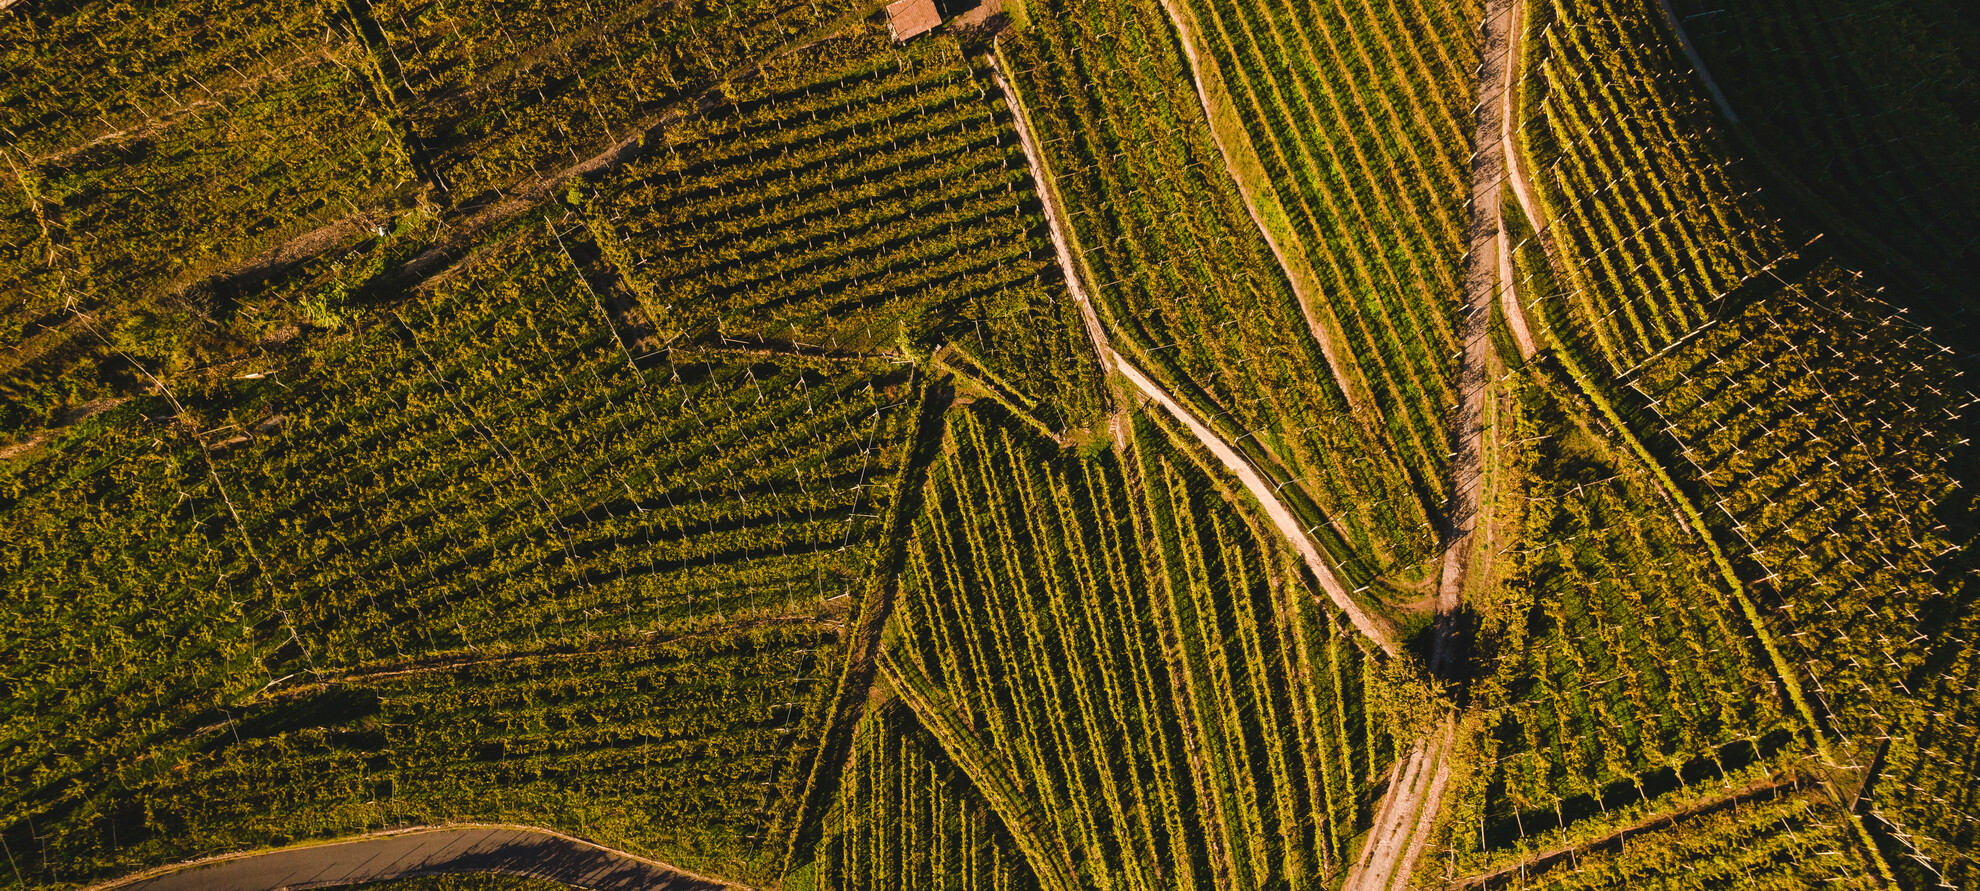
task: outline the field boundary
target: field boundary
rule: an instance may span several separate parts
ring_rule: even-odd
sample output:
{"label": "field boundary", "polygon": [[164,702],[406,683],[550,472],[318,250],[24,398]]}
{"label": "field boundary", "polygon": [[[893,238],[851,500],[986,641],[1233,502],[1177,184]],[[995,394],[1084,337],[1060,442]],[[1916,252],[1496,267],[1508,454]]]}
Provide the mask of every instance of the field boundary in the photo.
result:
{"label": "field boundary", "polygon": [[869,592],[863,597],[844,646],[844,663],[827,710],[822,716],[816,746],[804,751],[797,767],[803,785],[797,788],[783,852],[785,874],[803,862],[817,841],[818,825],[836,792],[835,778],[846,762],[860,717],[865,713],[880,658],[882,634],[890,617],[914,516],[918,514],[928,467],[934,461],[944,434],[943,424],[950,397],[945,384],[923,375],[916,421],[907,455],[897,479],[896,495],[888,511],[885,551]]}
{"label": "field boundary", "polygon": [[1958,295],[1962,293],[1875,234],[1859,226],[1804,182],[1763,145],[1746,123],[1739,117],[1693,44],[1669,0],[1656,0],[1665,23],[1679,42],[1685,55],[1734,135],[1774,182],[1805,210],[1866,256],[1881,260],[1886,270],[1899,272],[1927,290],[1943,294]]}
{"label": "field boundary", "polygon": [[1080,887],[1075,878],[1077,873],[1061,843],[1056,843],[1048,821],[1032,807],[1027,807],[1023,792],[1012,778],[999,772],[967,728],[944,721],[931,684],[914,663],[897,659],[884,650],[877,662],[893,693],[913,713],[916,723],[936,739],[946,755],[971,781],[972,785],[999,818],[1042,883],[1055,891],[1075,891]]}
{"label": "field boundary", "polygon": [[[1177,31],[1210,135],[1251,219],[1279,265],[1305,321],[1354,415],[1366,419],[1364,412],[1378,414],[1365,377],[1351,352],[1344,353],[1338,345],[1347,340],[1321,293],[1319,278],[1302,253],[1290,253],[1279,244],[1282,237],[1304,250],[1303,240],[1288,226],[1281,232],[1266,219],[1285,220],[1286,213],[1249,137],[1236,120],[1235,104],[1226,92],[1214,61],[1209,58],[1191,11],[1177,6],[1177,0],[1161,0],[1161,5]],[[1324,323],[1315,312],[1315,304],[1328,308]]]}
{"label": "field boundary", "polygon": [[1136,389],[1157,402],[1185,424],[1196,438],[1229,470],[1260,503],[1270,519],[1313,572],[1331,601],[1348,616],[1358,630],[1391,657],[1399,652],[1391,634],[1360,608],[1324,558],[1297,518],[1245,457],[1115,350],[1082,285],[1081,271],[1064,224],[1057,194],[1042,153],[1033,139],[1022,100],[1005,78],[995,52],[991,55],[996,82],[1010,99],[1015,125],[1032,171],[1040,185],[1039,192],[1060,265],[1066,275],[1103,368],[1112,367]]}
{"label": "field boundary", "polygon": [[1107,355],[1111,365],[1137,389],[1183,423],[1203,446],[1224,465],[1259,503],[1281,534],[1301,557],[1336,607],[1346,614],[1359,632],[1378,646],[1391,658],[1400,652],[1392,633],[1361,609],[1324,559],[1293,513],[1244,457],[1159,386],[1123,357],[1109,349]]}
{"label": "field boundary", "polygon": [[[1475,540],[1483,502],[1486,403],[1493,397],[1491,325],[1493,303],[1500,302],[1524,354],[1531,355],[1533,345],[1512,290],[1509,241],[1505,232],[1501,200],[1510,162],[1507,133],[1519,18],[1515,0],[1487,0],[1482,21],[1477,102],[1473,109],[1475,150],[1471,162],[1470,241],[1459,331],[1463,349],[1459,380],[1459,404],[1451,419],[1450,442],[1453,452],[1445,541],[1435,604],[1436,616],[1428,668],[1432,677],[1450,680],[1461,644],[1459,624],[1466,584],[1478,555]],[[1435,826],[1450,779],[1456,724],[1448,719],[1436,731],[1414,742],[1407,762],[1383,798],[1366,841],[1344,883],[1342,891],[1377,891],[1406,886]]]}
{"label": "field boundary", "polygon": [[1654,814],[1628,826],[1621,827],[1602,837],[1537,853],[1529,858],[1485,873],[1457,879],[1450,884],[1451,889],[1481,888],[1516,874],[1532,870],[1545,869],[1557,861],[1585,851],[1620,842],[1631,837],[1671,827],[1684,820],[1791,788],[1799,789],[1802,779],[1798,774],[1764,778],[1739,789],[1698,800],[1679,808]]}

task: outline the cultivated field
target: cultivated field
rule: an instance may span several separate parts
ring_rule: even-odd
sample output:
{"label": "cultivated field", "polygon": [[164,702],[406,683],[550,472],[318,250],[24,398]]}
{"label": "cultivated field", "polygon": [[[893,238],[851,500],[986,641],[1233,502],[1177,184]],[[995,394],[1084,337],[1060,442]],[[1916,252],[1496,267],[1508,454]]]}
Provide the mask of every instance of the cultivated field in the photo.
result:
{"label": "cultivated field", "polygon": [[[1976,793],[1971,332],[1973,15],[1941,0],[1772,0],[1721,10],[1687,0],[1032,0],[935,5],[935,33],[896,41],[882,5],[847,0],[194,2],[166,9],[26,0],[0,7],[0,281],[0,761],[0,873],[26,889],[85,889],[231,854],[232,876],[377,855],[413,826],[519,833],[696,889],[1256,889],[1980,887]],[[535,879],[388,868],[398,890],[538,889]]]}

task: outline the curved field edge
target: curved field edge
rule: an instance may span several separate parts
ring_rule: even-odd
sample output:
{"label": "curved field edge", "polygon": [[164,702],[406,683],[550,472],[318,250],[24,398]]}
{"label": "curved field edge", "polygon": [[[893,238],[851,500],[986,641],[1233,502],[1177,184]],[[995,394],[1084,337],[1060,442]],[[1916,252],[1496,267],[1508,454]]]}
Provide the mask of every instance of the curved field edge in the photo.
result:
{"label": "curved field edge", "polygon": [[[701,891],[748,891],[747,887],[707,877],[662,862],[546,828],[515,824],[485,823],[450,823],[397,828],[295,844],[228,853],[167,865],[85,887],[82,891],[145,891],[149,889],[204,889],[208,891],[269,891],[290,886],[296,871],[306,870],[312,885],[364,884],[425,875],[460,873],[493,873],[541,878],[580,888],[646,887]],[[398,857],[379,863],[379,856],[396,852]],[[526,849],[514,853],[500,850],[507,845]],[[287,875],[272,873],[272,869],[292,870]],[[434,841],[442,843],[437,850],[427,848]]]}

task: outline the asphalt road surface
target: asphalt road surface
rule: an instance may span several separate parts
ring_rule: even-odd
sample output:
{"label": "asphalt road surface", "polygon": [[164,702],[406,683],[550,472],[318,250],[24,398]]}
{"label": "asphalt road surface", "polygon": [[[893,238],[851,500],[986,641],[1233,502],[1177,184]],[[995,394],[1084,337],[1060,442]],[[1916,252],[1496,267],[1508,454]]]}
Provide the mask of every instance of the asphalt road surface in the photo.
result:
{"label": "asphalt road surface", "polygon": [[346,885],[433,874],[482,872],[537,877],[580,888],[602,891],[720,891],[737,887],[552,833],[503,826],[421,830],[247,855],[112,885],[118,891],[272,891]]}

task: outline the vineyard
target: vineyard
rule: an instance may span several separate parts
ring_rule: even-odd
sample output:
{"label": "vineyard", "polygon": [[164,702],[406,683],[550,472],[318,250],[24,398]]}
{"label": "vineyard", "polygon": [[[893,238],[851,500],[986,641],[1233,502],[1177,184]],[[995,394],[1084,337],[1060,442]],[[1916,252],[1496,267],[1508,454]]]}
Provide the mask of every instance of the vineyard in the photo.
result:
{"label": "vineyard", "polygon": [[1332,557],[1388,570],[1428,558],[1442,485],[1404,462],[1398,449],[1358,420],[1305,325],[1290,285],[1240,202],[1209,133],[1175,34],[1161,8],[1142,0],[1074,0],[1033,5],[1034,28],[1001,46],[1072,218],[1083,276],[1089,277],[1117,344],[1259,461],[1284,468],[1280,474],[1320,508],[1321,520],[1345,541]]}
{"label": "vineyard", "polygon": [[1518,389],[1508,435],[1530,444],[1514,459],[1525,484],[1518,510],[1525,518],[1500,602],[1486,607],[1489,674],[1477,691],[1490,733],[1479,743],[1486,754],[1477,770],[1481,796],[1457,847],[1481,865],[1538,850],[1588,830],[1581,822],[1597,816],[1605,824],[1668,793],[1706,781],[1717,783],[1767,768],[1791,737],[1791,718],[1712,565],[1661,501],[1647,472],[1603,442],[1584,413],[1562,402],[1565,386],[1555,376],[1537,375]]}
{"label": "vineyard", "polygon": [[1467,141],[1462,124],[1477,50],[1466,37],[1467,24],[1480,14],[1473,3],[1303,3],[1258,5],[1219,1],[1187,3],[1233,96],[1238,114],[1272,184],[1287,225],[1283,237],[1304,251],[1322,301],[1386,423],[1386,436],[1418,478],[1435,481],[1445,475],[1450,410],[1456,402],[1456,296],[1461,286]]}
{"label": "vineyard", "polygon": [[733,103],[669,129],[666,148],[599,183],[582,198],[586,220],[624,282],[659,326],[658,341],[772,344],[844,354],[940,341],[965,352],[1047,410],[1055,426],[1079,426],[1095,420],[1099,405],[1098,367],[1080,340],[1078,318],[1062,287],[1050,279],[1051,251],[1008,112],[989,98],[990,77],[952,44],[928,43],[893,52],[883,36],[867,33],[768,65],[762,76],[734,89]]}
{"label": "vineyard", "polygon": [[[1883,293],[1816,239],[1798,248],[1758,199],[1769,172],[1683,162],[1684,152],[1709,150],[1722,136],[1684,140],[1717,128],[1710,103],[1680,60],[1653,7],[1621,3],[1611,7],[1545,7],[1528,23],[1529,54],[1538,62],[1525,87],[1525,148],[1545,206],[1545,233],[1519,221],[1512,226],[1522,301],[1560,345],[1559,359],[1587,416],[1583,426],[1606,434],[1653,477],[1644,502],[1704,551],[1718,567],[1706,570],[1747,614],[1744,631],[1767,660],[1746,673],[1752,694],[1783,690],[1793,706],[1781,728],[1810,743],[1769,742],[1755,726],[1739,754],[1745,772],[1765,774],[1811,750],[1857,783],[1849,814],[1837,810],[1850,872],[1872,872],[1905,885],[1962,884],[1972,868],[1962,846],[1977,829],[1923,758],[1950,765],[1967,756],[1950,731],[1971,720],[1965,668],[1969,522],[1963,519],[1967,413],[1975,400],[1961,379],[1962,356],[1898,305],[1919,295]],[[1721,748],[1711,768],[1689,767],[1710,786],[1733,783]],[[1504,834],[1531,851],[1550,844],[1525,821]],[[1579,834],[1592,837],[1623,819],[1607,814]],[[1669,90],[1665,100],[1630,99],[1634,91]],[[1675,788],[1699,786],[1677,763]],[[1631,159],[1619,168],[1584,163],[1590,158]],[[1654,173],[1660,156],[1685,175]],[[1629,127],[1603,123],[1638,108]],[[1833,802],[1842,795],[1829,779],[1820,794]],[[1503,780],[1508,798],[1520,785],[1510,771]],[[1670,136],[1643,126],[1661,119]],[[1528,526],[1532,546],[1548,540]]]}
{"label": "vineyard", "polygon": [[1887,255],[1865,251],[1858,261],[1901,276],[1912,267],[1930,274],[1934,300],[1972,299],[1974,275],[1980,271],[1980,247],[1967,224],[1979,210],[1980,138],[1971,109],[1980,96],[1974,52],[1980,47],[1980,20],[1958,4],[1748,3],[1721,11],[1709,4],[1680,0],[1674,4],[1702,56],[1725,85],[1729,99],[1755,146],[1780,161],[1826,211],[1824,225],[1861,227]]}
{"label": "vineyard", "polygon": [[[288,5],[214,3],[175,7],[168,16],[136,17],[100,4],[8,15],[1,23],[9,68],[40,75],[14,79],[4,88],[7,182],[0,199],[0,272],[11,285],[0,302],[0,340],[15,347],[0,365],[0,413],[21,424],[20,407],[76,380],[87,399],[146,370],[180,371],[218,344],[237,350],[275,328],[229,286],[211,283],[277,246],[312,233],[330,245],[350,244],[362,231],[332,225],[364,209],[410,206],[412,172],[362,81],[350,74],[363,49]],[[47,63],[79,53],[86,42],[109,51],[123,64],[108,71]],[[205,42],[178,40],[175,33],[197,30]]]}
{"label": "vineyard", "polygon": [[[348,834],[376,827],[447,821],[535,822],[650,850],[688,867],[738,872],[753,854],[765,804],[764,779],[775,775],[782,740],[798,719],[797,703],[818,678],[816,652],[830,637],[817,629],[793,626],[686,637],[658,644],[642,641],[580,653],[527,653],[476,663],[363,677],[261,697],[205,727],[189,752],[128,774],[129,794],[146,802],[140,814],[118,813],[122,836],[204,840],[208,850],[297,838]],[[204,851],[150,851],[142,844],[96,856],[135,862]],[[72,850],[55,852],[81,862],[90,854]]]}
{"label": "vineyard", "polygon": [[[23,615],[11,648],[35,695],[16,697],[9,736],[43,741],[8,758],[15,807],[40,816],[38,838],[99,835],[98,814],[142,800],[155,813],[163,804],[141,785],[145,770],[176,759],[198,717],[270,685],[393,660],[450,657],[606,637],[696,633],[758,622],[810,626],[830,618],[824,603],[859,588],[898,464],[899,427],[913,418],[905,372],[883,363],[717,359],[634,362],[580,268],[555,243],[584,233],[552,225],[516,236],[505,255],[394,309],[375,329],[319,352],[317,369],[294,382],[238,382],[239,392],[202,394],[204,434],[185,415],[150,434],[75,435],[63,460],[39,463],[9,478],[8,584],[26,590],[69,593]],[[183,641],[187,654],[161,673],[132,642],[163,633]],[[78,687],[74,680],[105,668],[104,656],[128,667],[128,684]],[[84,555],[121,553],[141,571],[127,577]],[[113,844],[121,851],[173,824],[137,825]],[[50,549],[48,536],[67,534],[78,553]],[[67,738],[92,740],[83,751],[47,745]],[[191,600],[155,602],[155,590]],[[71,628],[102,629],[78,641]],[[301,769],[283,759],[260,768]],[[114,776],[127,792],[102,788]]]}
{"label": "vineyard", "polygon": [[[1712,515],[1773,605],[1767,621],[1814,684],[1833,730],[1854,742],[1864,758],[1889,735],[1904,739],[1890,748],[1901,759],[1916,758],[1923,747],[1943,747],[1945,722],[1971,720],[1955,669],[1966,660],[1960,634],[1927,644],[1968,582],[1961,543],[1946,522],[1961,482],[1949,474],[1959,464],[1963,436],[1947,432],[1942,421],[1961,418],[1973,408],[1974,396],[1960,389],[1949,352],[1840,270],[1823,266],[1801,283],[1647,367],[1631,387],[1644,396],[1693,475]],[[1974,838],[1980,824],[1938,806],[1914,781],[1886,785],[1874,798],[1893,807],[1926,808],[1932,813],[1901,823],[1936,839]]]}
{"label": "vineyard", "polygon": [[1084,460],[1051,460],[1017,427],[985,410],[952,415],[949,444],[933,475],[924,520],[916,525],[883,664],[889,679],[1014,835],[1045,887],[1310,886],[1338,872],[1363,819],[1369,772],[1394,742],[1357,694],[1369,658],[1284,555],[1214,499],[1216,480],[1143,418],[1135,420],[1132,465],[1109,452]]}
{"label": "vineyard", "polygon": [[1607,0],[1595,3],[1533,2],[1527,12],[1518,134],[1528,171],[1537,186],[1564,292],[1547,328],[1608,373],[1622,374],[1712,318],[1717,303],[1758,271],[1790,253],[1789,237],[1759,204],[1752,179],[1729,160],[1725,137],[1715,129],[1710,102],[1694,84],[1653,5],[1633,0]]}
{"label": "vineyard", "polygon": [[869,713],[859,726],[853,759],[842,775],[836,810],[827,816],[828,829],[820,860],[810,877],[820,889],[870,889],[923,888],[938,891],[1031,891],[1039,882],[996,817],[963,775],[898,702]]}
{"label": "vineyard", "polygon": [[1545,869],[1512,874],[1474,886],[1528,891],[1638,887],[1656,887],[1683,890],[1712,888],[1801,889],[1813,887],[1872,888],[1864,862],[1847,854],[1848,830],[1838,824],[1831,807],[1811,794],[1783,791],[1684,819],[1669,828],[1626,836],[1575,852]]}
{"label": "vineyard", "polygon": [[619,869],[744,891],[1980,887],[1973,420],[1971,293],[1975,17],[1944,0],[1763,0],[1721,10],[1689,0],[964,0],[888,5],[864,0],[342,0],[307,4],[0,1],[0,472],[0,873],[28,891],[75,891],[156,874],[199,883],[184,862],[219,855],[241,876],[301,849],[341,870],[380,841],[512,837],[501,864],[402,852],[341,879],[412,891],[532,888],[582,850]]}
{"label": "vineyard", "polygon": [[433,174],[454,201],[469,205],[486,202],[522,183],[589,158],[652,127],[659,115],[740,73],[771,52],[861,10],[848,0],[750,0],[746,2],[607,0],[597,2],[520,4],[479,0],[346,0],[355,27],[363,33],[383,89],[432,156]]}

